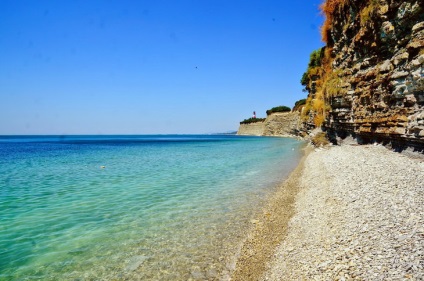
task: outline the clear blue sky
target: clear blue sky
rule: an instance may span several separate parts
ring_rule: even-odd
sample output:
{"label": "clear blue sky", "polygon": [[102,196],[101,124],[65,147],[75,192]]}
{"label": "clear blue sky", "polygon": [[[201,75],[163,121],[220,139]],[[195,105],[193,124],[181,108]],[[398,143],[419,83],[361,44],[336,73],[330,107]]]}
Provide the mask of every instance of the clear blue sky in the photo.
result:
{"label": "clear blue sky", "polygon": [[0,134],[99,134],[210,133],[237,130],[240,121],[251,116],[254,109],[259,117],[265,117],[267,109],[280,105],[293,106],[295,101],[306,97],[299,82],[308,62],[310,52],[322,46],[319,29],[323,20],[318,10],[321,0],[286,1],[282,0],[158,0],[151,1],[40,0],[0,0]]}

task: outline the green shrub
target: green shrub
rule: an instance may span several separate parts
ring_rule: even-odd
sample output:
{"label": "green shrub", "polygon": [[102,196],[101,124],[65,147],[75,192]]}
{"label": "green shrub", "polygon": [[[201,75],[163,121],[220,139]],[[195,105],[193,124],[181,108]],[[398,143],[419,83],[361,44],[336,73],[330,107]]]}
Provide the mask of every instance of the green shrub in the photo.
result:
{"label": "green shrub", "polygon": [[286,106],[278,106],[266,111],[266,114],[269,115],[275,112],[290,112],[291,110],[292,109]]}
{"label": "green shrub", "polygon": [[306,104],[306,99],[302,99],[297,101],[296,100],[294,107],[293,106],[293,111],[296,111],[300,109],[301,107],[302,106]]}
{"label": "green shrub", "polygon": [[247,124],[259,122],[264,122],[266,118],[248,118],[250,119],[246,119],[240,122],[240,124]]}
{"label": "green shrub", "polygon": [[309,78],[308,71],[307,71],[303,73],[302,77],[300,83],[301,81],[301,85],[306,86],[304,87],[308,86],[309,82]]}
{"label": "green shrub", "polygon": [[310,60],[308,66],[309,67],[316,67],[321,66],[322,59],[324,55],[324,47],[321,48],[316,50],[314,50],[310,55]]}
{"label": "green shrub", "polygon": [[319,74],[319,69],[320,71],[322,65],[322,61],[325,55],[325,47],[322,47],[322,48],[315,50],[310,54],[310,58],[307,69],[303,74],[300,83],[304,86],[306,91],[310,91],[310,84],[311,80],[315,80],[318,78]]}
{"label": "green shrub", "polygon": [[337,70],[328,74],[327,78],[324,84],[324,90],[327,97],[329,97],[341,95],[346,94],[347,91],[340,86],[343,84],[343,79],[340,77],[342,74],[341,70]]}

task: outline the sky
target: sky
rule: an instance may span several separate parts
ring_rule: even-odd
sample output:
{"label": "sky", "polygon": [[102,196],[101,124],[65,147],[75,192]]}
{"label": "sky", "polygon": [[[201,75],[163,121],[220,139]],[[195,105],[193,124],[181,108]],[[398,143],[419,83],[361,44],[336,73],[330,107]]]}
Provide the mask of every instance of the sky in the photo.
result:
{"label": "sky", "polygon": [[296,101],[306,97],[299,80],[307,67],[310,53],[324,45],[320,38],[320,29],[323,19],[318,8],[322,0],[285,1],[281,0],[107,0],[50,0],[0,0],[0,135],[29,134],[198,134],[236,131],[241,120],[251,117],[254,110],[258,117],[266,117],[266,110],[281,105],[292,107]]}

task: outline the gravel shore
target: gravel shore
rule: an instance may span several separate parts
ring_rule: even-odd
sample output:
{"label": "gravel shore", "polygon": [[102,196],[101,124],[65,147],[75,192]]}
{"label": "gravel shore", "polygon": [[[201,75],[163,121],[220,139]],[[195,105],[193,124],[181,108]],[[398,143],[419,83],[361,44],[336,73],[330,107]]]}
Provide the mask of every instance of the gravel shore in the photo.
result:
{"label": "gravel shore", "polygon": [[299,189],[299,180],[301,177],[306,157],[311,151],[311,146],[305,149],[305,154],[296,168],[269,199],[262,212],[257,215],[251,222],[252,227],[249,231],[238,256],[235,269],[231,277],[231,281],[239,281],[260,280],[264,273],[268,262],[273,255],[282,238],[286,236],[290,219],[294,214],[295,209],[294,205]]}
{"label": "gravel shore", "polygon": [[260,279],[265,280],[424,280],[424,162],[421,158],[416,159],[392,152],[384,147],[371,145],[361,146],[344,145],[321,149],[317,149],[306,157],[299,182],[299,188],[294,205],[294,214],[289,221],[286,232],[269,261]]}

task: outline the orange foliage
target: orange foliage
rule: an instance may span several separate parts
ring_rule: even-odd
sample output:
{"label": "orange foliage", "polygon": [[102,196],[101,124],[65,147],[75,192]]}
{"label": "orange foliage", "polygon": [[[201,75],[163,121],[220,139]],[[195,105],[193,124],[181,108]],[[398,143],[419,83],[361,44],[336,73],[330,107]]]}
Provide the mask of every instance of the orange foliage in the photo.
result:
{"label": "orange foliage", "polygon": [[331,38],[329,38],[330,32],[333,27],[334,21],[336,14],[341,13],[353,0],[324,0],[320,7],[322,13],[325,17],[325,21],[321,29],[322,40],[327,43],[323,54],[320,55],[321,59],[319,64],[314,67],[309,67],[307,73],[309,82],[308,87],[310,92],[303,111],[302,112],[302,120],[308,121],[312,116],[315,127],[319,127],[325,123],[327,112],[331,110],[331,107],[328,103],[330,97],[343,91],[340,87],[342,78],[333,69],[332,63],[334,59],[334,55],[332,45]]}
{"label": "orange foliage", "polygon": [[332,72],[332,65],[333,59],[332,54],[333,48],[331,47],[326,47],[325,50],[323,59],[322,64],[324,71],[327,74]]}
{"label": "orange foliage", "polygon": [[316,113],[317,111],[318,115],[319,113],[323,113],[324,111],[325,105],[324,100],[320,99],[314,99],[312,105],[312,107]]}
{"label": "orange foliage", "polygon": [[317,127],[319,127],[324,123],[325,119],[324,115],[322,114],[318,114],[314,116],[314,125]]}
{"label": "orange foliage", "polygon": [[338,9],[342,8],[347,4],[349,0],[324,0],[324,2],[320,5],[320,9],[322,13],[325,17],[325,20],[323,25],[321,28],[321,32],[322,40],[327,43],[328,43],[328,33],[332,26],[334,12]]}

